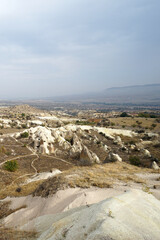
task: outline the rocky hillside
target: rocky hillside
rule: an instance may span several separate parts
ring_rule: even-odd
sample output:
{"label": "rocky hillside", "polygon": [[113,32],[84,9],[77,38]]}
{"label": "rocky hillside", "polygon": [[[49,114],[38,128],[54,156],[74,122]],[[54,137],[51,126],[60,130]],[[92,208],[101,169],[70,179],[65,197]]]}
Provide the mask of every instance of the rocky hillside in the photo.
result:
{"label": "rocky hillside", "polygon": [[16,113],[31,113],[29,114],[34,113],[40,113],[44,111],[39,109],[29,106],[31,105],[23,104],[25,105],[17,105],[13,107],[10,107],[10,111]]}
{"label": "rocky hillside", "polygon": [[45,155],[45,154],[52,155],[59,157],[71,162],[75,161],[74,162],[79,165],[90,165],[96,163],[103,163],[119,161],[119,162],[124,161],[132,164],[138,166],[158,168],[159,160],[156,155],[154,149],[156,149],[159,143],[159,136],[158,134],[143,132],[145,133],[138,134],[134,132],[129,130],[125,130],[105,128],[85,126],[67,125],[66,126],[57,128],[49,128],[40,126],[24,130],[23,133],[17,133],[12,135],[18,139],[22,137],[23,135],[27,133],[29,142],[31,142],[30,146],[33,148],[36,153],[40,154]]}

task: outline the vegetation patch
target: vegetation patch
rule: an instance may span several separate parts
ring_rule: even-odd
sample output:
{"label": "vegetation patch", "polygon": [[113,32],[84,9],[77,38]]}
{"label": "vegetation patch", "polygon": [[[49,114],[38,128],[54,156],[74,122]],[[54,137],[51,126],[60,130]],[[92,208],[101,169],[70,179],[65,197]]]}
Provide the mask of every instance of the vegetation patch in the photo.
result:
{"label": "vegetation patch", "polygon": [[11,172],[15,172],[18,168],[18,164],[16,160],[10,160],[12,161],[8,161],[4,163],[4,169]]}
{"label": "vegetation patch", "polygon": [[141,165],[141,161],[140,161],[139,157],[135,156],[130,156],[129,159],[129,161],[132,165],[139,166]]}
{"label": "vegetation patch", "polygon": [[20,137],[21,135],[21,138],[28,138],[29,137],[29,133],[28,132],[25,132],[21,133]]}
{"label": "vegetation patch", "polygon": [[130,181],[138,183],[144,183],[144,180],[137,177],[135,174],[136,173],[143,170],[140,168],[130,165],[126,163],[107,163],[109,164],[99,165],[95,165],[91,167],[75,167],[60,174],[52,178],[48,179],[38,186],[36,190],[33,193],[34,196],[38,196],[47,197],[54,194],[59,190],[62,190],[68,188],[74,188],[78,187],[83,188],[88,188],[93,186],[101,188],[111,188],[116,181],[130,182],[128,181]]}

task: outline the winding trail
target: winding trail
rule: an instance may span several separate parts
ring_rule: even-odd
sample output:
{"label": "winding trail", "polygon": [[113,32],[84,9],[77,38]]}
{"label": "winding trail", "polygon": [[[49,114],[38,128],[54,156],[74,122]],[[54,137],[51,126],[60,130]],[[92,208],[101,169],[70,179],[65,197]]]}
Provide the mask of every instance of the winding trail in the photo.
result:
{"label": "winding trail", "polygon": [[[33,150],[35,149],[33,149],[27,145],[26,147],[31,153],[32,154],[22,155],[9,159],[6,160],[1,163],[0,164],[1,167],[4,163],[5,165],[5,162],[15,160],[20,158],[34,156],[35,154],[36,158],[32,160],[31,165],[31,166],[34,170],[35,173],[33,175],[32,173],[24,174],[18,177],[11,182],[11,184],[10,184],[6,187],[1,190],[5,190],[6,189],[15,183],[18,179],[23,178],[27,176],[32,176],[32,177],[36,176],[38,172],[35,166],[34,167],[34,162],[39,159],[39,158],[38,154]],[[20,144],[19,146],[23,146],[24,145],[12,136],[10,137],[13,138],[16,142]],[[5,145],[3,146],[7,146],[9,145]],[[0,169],[0,171],[4,171],[2,170]],[[12,146],[14,146],[13,144]]]}
{"label": "winding trail", "polygon": [[[14,160],[25,157],[36,156],[36,158],[32,160],[31,165],[34,171],[34,175],[33,173],[30,173],[24,174],[20,176],[15,179],[8,185],[4,188],[1,190],[5,190],[12,185],[19,179],[29,176],[34,177],[38,174],[38,170],[37,169],[34,165],[35,161],[36,161],[41,158],[40,157],[36,152],[34,149],[27,145],[26,144],[26,148],[32,153],[29,154],[17,156],[6,160],[1,163],[0,164],[1,167],[5,162]],[[54,156],[52,156],[44,154],[43,156],[47,156],[45,157],[50,158],[58,160],[68,164],[74,166],[74,164],[67,161],[61,158]],[[20,145],[16,146],[18,145],[11,145],[14,146],[19,147],[19,146],[23,146],[25,145],[12,136],[9,136],[12,138]],[[3,145],[6,146],[12,146],[7,144],[8,145]],[[19,184],[21,185],[25,185],[24,182],[23,184]],[[3,171],[1,168],[0,171]]]}
{"label": "winding trail", "polygon": [[45,156],[53,159],[53,158],[61,161],[71,165],[74,166],[76,166],[74,164],[67,161],[61,158],[54,156],[47,155],[43,154],[43,156]]}

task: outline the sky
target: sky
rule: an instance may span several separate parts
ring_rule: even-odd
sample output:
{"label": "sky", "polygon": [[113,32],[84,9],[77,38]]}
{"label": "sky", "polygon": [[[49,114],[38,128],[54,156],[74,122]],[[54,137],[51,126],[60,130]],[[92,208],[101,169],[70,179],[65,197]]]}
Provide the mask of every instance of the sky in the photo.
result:
{"label": "sky", "polygon": [[44,0],[0,0],[0,99],[5,98],[14,98],[23,97],[32,98],[47,97],[78,94],[82,93],[102,91],[107,88],[143,84],[160,83],[160,0]]}

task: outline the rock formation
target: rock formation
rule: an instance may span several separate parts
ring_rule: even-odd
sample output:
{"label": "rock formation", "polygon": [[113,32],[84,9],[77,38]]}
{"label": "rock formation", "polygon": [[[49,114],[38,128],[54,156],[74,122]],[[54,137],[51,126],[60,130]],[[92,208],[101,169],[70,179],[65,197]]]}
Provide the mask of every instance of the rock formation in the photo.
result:
{"label": "rock formation", "polygon": [[118,240],[124,239],[129,240],[149,240],[153,239],[155,240],[159,240],[160,232],[160,204],[159,200],[155,199],[151,194],[146,193],[139,190],[133,190],[123,194],[100,202],[92,205],[72,209],[66,212],[58,214],[42,216],[35,219],[30,222],[22,227],[21,229],[26,230],[31,227],[40,232],[40,236],[37,240],[57,240],[61,239],[72,240],[78,239],[79,240],[109,240],[113,239]]}

